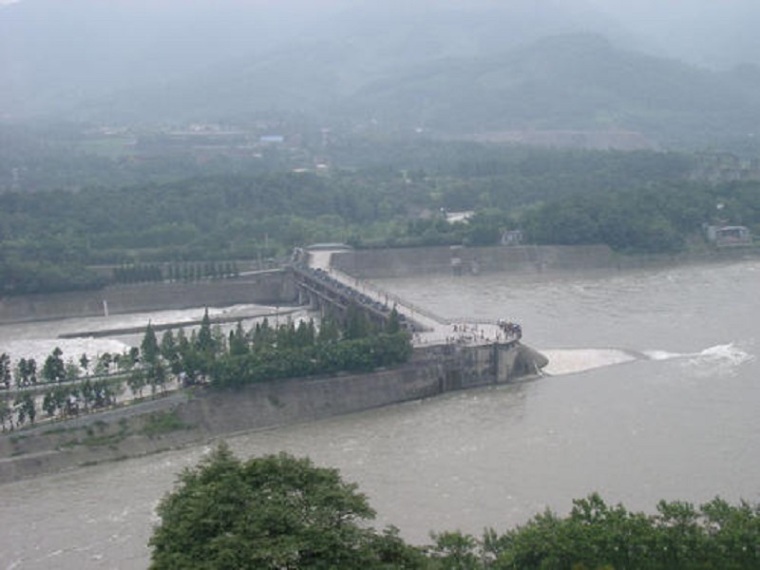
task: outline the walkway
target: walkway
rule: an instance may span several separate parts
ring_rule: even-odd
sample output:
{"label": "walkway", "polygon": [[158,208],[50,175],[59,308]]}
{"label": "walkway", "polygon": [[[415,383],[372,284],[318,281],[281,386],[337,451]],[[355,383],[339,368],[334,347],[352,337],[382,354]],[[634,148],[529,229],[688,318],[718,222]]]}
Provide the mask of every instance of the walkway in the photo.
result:
{"label": "walkway", "polygon": [[461,344],[474,345],[515,342],[521,339],[522,333],[520,326],[502,321],[472,322],[453,321],[444,319],[378,287],[369,281],[353,277],[332,267],[331,259],[336,250],[309,251],[308,265],[313,269],[322,270],[332,278],[346,286],[352,288],[377,302],[389,307],[395,307],[399,314],[414,325],[413,342],[415,346],[450,344]]}

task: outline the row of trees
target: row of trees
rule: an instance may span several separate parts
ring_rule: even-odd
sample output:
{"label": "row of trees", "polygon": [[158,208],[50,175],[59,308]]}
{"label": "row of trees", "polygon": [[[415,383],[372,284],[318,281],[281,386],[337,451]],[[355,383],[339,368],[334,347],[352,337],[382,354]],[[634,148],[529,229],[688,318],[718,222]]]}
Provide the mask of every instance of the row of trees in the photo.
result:
{"label": "row of trees", "polygon": [[121,354],[106,353],[99,355],[93,360],[86,354],[82,354],[76,361],[71,358],[64,360],[64,353],[57,345],[45,359],[40,370],[35,357],[20,358],[13,367],[11,357],[6,353],[0,353],[0,387],[9,390],[13,388],[26,388],[40,385],[73,382],[91,374],[98,376],[106,376],[112,373],[117,373],[130,370],[139,360],[139,350],[135,347]]}
{"label": "row of trees", "polygon": [[581,244],[604,243],[619,251],[650,252],[672,252],[682,250],[690,239],[701,237],[704,223],[746,225],[756,234],[760,233],[760,183],[736,183],[714,186],[682,182],[657,185],[641,189],[618,192],[577,195],[547,202],[527,212],[520,221],[529,241],[541,244]]}
{"label": "row of trees", "polygon": [[62,351],[57,346],[46,359],[39,376],[35,359],[19,359],[14,378],[8,354],[0,354],[0,377],[7,389],[15,383],[16,388],[39,388],[18,392],[12,403],[10,398],[0,399],[2,430],[23,425],[28,420],[33,424],[40,408],[50,418],[66,417],[97,410],[114,404],[118,395],[128,388],[134,398],[142,398],[147,387],[152,395],[165,391],[170,382],[179,381],[184,385],[203,383],[218,388],[236,387],[249,383],[348,371],[363,372],[404,362],[412,355],[410,336],[400,329],[398,314],[394,311],[385,327],[381,328],[369,322],[364,312],[352,306],[344,322],[325,318],[318,330],[312,320],[295,323],[291,320],[272,326],[267,318],[246,332],[240,323],[226,335],[219,326],[213,328],[207,309],[198,329],[186,334],[184,329],[166,330],[159,341],[151,322],[147,326],[139,347],[134,347],[120,355],[102,354],[95,360],[94,377],[81,378],[82,371],[88,374],[92,362],[86,354],[81,355],[78,365],[71,360],[64,362]]}
{"label": "row of trees", "polygon": [[89,413],[114,405],[121,390],[119,384],[104,379],[96,380],[89,378],[76,385],[64,385],[45,390],[41,400],[32,392],[18,393],[14,399],[0,398],[0,426],[3,432],[21,427],[28,421],[33,425],[38,415],[38,411],[44,412],[47,419],[72,417],[77,416],[81,413]]}
{"label": "row of trees", "polygon": [[629,511],[623,505],[608,505],[597,493],[575,502],[570,514],[564,518],[549,511],[536,516],[526,524],[501,534],[487,529],[481,539],[458,531],[433,534],[433,544],[419,548],[403,542],[394,526],[380,531],[368,526],[376,514],[355,484],[345,483],[335,469],[314,466],[311,461],[284,454],[238,460],[224,443],[193,469],[182,472],[177,487],[160,502],[157,510],[160,520],[150,540],[153,569],[238,568],[274,569],[337,568],[449,570],[616,570],[631,569],[662,570],[754,570],[760,566],[760,507],[743,502],[735,506],[718,498],[698,507],[686,502],[659,502],[655,515]]}
{"label": "row of trees", "polygon": [[237,277],[240,273],[237,262],[227,261],[228,262],[176,263],[162,265],[156,264],[125,264],[113,269],[113,280],[117,283],[131,284],[136,283],[159,282],[166,280],[173,282],[189,282],[207,279],[225,279]]}
{"label": "row of trees", "polygon": [[412,350],[409,335],[400,329],[397,313],[393,313],[385,329],[370,324],[363,311],[351,306],[345,321],[340,322],[329,318],[324,319],[318,330],[313,321],[300,321],[297,326],[292,320],[272,326],[267,318],[246,332],[240,323],[225,336],[218,327],[212,328],[206,311],[199,330],[188,337],[181,328],[176,335],[169,329],[158,342],[150,324],[142,341],[143,371],[153,378],[165,376],[164,368],[176,375],[181,375],[184,383],[207,382],[218,388],[237,386],[249,383],[333,373],[340,371],[367,371],[404,362],[411,356]]}

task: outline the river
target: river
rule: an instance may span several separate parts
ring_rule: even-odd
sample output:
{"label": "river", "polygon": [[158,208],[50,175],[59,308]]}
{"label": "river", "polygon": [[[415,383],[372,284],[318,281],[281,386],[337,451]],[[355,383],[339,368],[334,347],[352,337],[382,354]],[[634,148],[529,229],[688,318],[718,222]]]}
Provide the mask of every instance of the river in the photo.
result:
{"label": "river", "polygon": [[[660,498],[705,502],[718,495],[730,500],[760,501],[760,363],[757,358],[760,326],[760,261],[745,262],[578,274],[490,275],[396,279],[377,282],[381,287],[446,317],[470,320],[503,318],[523,324],[525,343],[546,353],[552,361],[544,378],[507,386],[456,393],[437,398],[314,423],[242,435],[228,441],[241,457],[281,451],[310,456],[317,464],[338,467],[345,479],[356,482],[378,512],[377,527],[393,523],[411,543],[427,543],[430,531],[457,530],[478,534],[487,526],[502,532],[548,507],[564,515],[573,499],[597,491],[609,502],[622,502],[630,508],[651,511]],[[0,487],[0,569],[145,568],[150,557],[146,544],[156,519],[154,506],[171,488],[180,469],[194,465],[210,448],[198,447],[7,484]],[[59,329],[57,323],[24,325],[25,337],[33,340],[37,349]],[[0,342],[14,337],[13,329],[1,328]]]}

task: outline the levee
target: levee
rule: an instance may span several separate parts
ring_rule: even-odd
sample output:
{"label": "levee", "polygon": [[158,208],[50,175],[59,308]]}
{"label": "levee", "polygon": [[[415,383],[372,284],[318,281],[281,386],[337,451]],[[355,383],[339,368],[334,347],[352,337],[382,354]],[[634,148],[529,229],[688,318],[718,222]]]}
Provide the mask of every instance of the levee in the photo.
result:
{"label": "levee", "polygon": [[368,374],[299,379],[255,384],[236,391],[215,391],[199,389],[151,401],[143,405],[124,408],[0,436],[0,483],[93,464],[149,454],[193,444],[213,441],[237,433],[317,420],[435,396],[453,391],[499,385],[530,377],[546,364],[546,358],[527,347],[517,343],[510,345],[472,346],[443,345],[416,350],[412,361],[405,365]]}

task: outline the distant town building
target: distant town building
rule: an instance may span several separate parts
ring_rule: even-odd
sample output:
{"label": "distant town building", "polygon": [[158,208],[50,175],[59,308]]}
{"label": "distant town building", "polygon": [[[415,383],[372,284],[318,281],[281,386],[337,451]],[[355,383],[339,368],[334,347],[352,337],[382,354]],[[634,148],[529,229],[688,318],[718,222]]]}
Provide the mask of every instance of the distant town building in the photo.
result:
{"label": "distant town building", "polygon": [[474,211],[465,211],[451,212],[441,208],[441,212],[445,217],[446,221],[451,224],[456,223],[468,223],[470,219],[474,214]]}
{"label": "distant town building", "polygon": [[285,142],[285,137],[282,135],[261,135],[258,141],[262,144],[281,144]]}
{"label": "distant town building", "polygon": [[503,232],[501,237],[500,244],[510,246],[515,245],[520,245],[523,240],[523,236],[522,231],[518,230],[509,230]]}
{"label": "distant town building", "polygon": [[752,237],[748,228],[744,226],[712,226],[707,226],[707,240],[719,247],[727,247],[748,245],[752,243]]}

